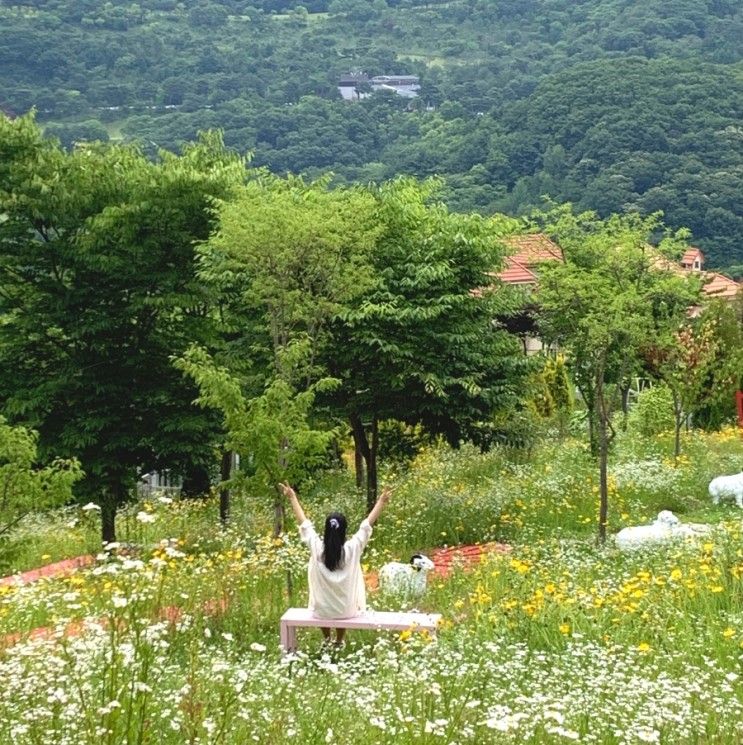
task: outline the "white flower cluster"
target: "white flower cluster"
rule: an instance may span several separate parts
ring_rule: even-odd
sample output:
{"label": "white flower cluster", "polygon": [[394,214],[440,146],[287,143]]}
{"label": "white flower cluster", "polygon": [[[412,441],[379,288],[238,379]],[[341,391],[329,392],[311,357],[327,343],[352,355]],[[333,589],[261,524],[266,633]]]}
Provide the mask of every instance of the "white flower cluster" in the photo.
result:
{"label": "white flower cluster", "polygon": [[[743,708],[736,676],[710,659],[691,668],[681,652],[670,651],[650,659],[629,648],[574,641],[560,652],[536,651],[524,645],[460,635],[456,644],[444,643],[404,647],[383,637],[340,658],[295,653],[283,658],[255,640],[242,650],[231,633],[194,635],[195,626],[184,624],[178,632],[161,623],[116,638],[101,626],[91,625],[83,637],[57,641],[34,641],[12,647],[0,661],[0,677],[14,694],[0,699],[0,735],[15,745],[50,742],[61,745],[90,741],[91,730],[104,733],[114,741],[125,741],[124,723],[137,728],[144,717],[157,741],[169,745],[183,742],[184,732],[199,733],[193,741],[207,744],[219,729],[222,743],[287,741],[293,738],[329,742],[410,743],[476,743],[615,742],[621,744],[710,741],[733,742],[743,737]],[[183,666],[183,648],[189,649],[189,665]]]}
{"label": "white flower cluster", "polygon": [[683,476],[683,472],[670,464],[654,458],[648,458],[640,460],[631,460],[613,465],[610,472],[616,480],[618,487],[623,489],[631,487],[638,487],[650,491],[671,491],[675,490]]}

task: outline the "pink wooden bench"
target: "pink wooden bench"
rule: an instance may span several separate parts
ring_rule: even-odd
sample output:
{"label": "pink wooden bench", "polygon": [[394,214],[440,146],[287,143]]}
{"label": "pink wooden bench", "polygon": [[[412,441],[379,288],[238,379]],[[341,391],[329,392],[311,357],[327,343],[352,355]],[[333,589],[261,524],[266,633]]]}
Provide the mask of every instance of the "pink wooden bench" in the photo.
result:
{"label": "pink wooden bench", "polygon": [[289,608],[281,618],[280,631],[280,637],[281,645],[284,651],[292,651],[297,648],[296,631],[298,627],[311,627],[340,628],[362,630],[423,630],[435,634],[441,619],[441,614],[431,614],[415,612],[401,612],[367,611],[357,616],[343,619],[332,619],[318,618],[308,608]]}

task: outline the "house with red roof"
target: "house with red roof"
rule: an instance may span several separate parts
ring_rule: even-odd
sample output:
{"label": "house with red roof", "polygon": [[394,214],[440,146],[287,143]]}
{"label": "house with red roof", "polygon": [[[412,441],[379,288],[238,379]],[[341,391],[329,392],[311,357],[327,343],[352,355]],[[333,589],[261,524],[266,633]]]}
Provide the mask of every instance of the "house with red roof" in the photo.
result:
{"label": "house with red roof", "polygon": [[704,263],[704,255],[699,248],[689,247],[684,253],[680,261],[681,266],[685,269],[701,271]]}
{"label": "house with red roof", "polygon": [[[504,269],[492,275],[503,283],[529,288],[538,286],[538,265],[545,262],[565,260],[562,249],[546,235],[541,233],[510,236],[503,241],[512,252],[506,257]],[[743,297],[743,284],[717,272],[704,270],[704,254],[699,248],[689,247],[684,253],[677,265],[658,254],[655,263],[660,267],[683,274],[694,272],[700,272],[704,280],[702,291],[709,299],[718,298],[731,302],[738,297]],[[537,330],[535,317],[536,307],[529,307],[518,319],[509,319],[505,324],[508,329],[522,338],[526,354],[534,354],[543,350],[542,342],[536,334]]]}
{"label": "house with red roof", "polygon": [[[538,265],[548,261],[564,262],[564,256],[561,248],[543,233],[535,233],[510,236],[503,241],[511,252],[506,256],[504,269],[492,275],[503,283],[522,286],[527,289],[538,286]],[[525,353],[529,355],[538,353],[545,348],[537,333],[536,306],[529,305],[519,316],[505,320],[504,325],[508,330],[521,338]]]}

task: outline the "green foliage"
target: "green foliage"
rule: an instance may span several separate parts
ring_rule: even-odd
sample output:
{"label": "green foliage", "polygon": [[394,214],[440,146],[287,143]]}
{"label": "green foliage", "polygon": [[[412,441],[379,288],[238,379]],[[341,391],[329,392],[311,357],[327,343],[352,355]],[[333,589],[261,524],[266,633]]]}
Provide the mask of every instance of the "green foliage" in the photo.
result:
{"label": "green foliage", "polygon": [[517,462],[522,462],[530,456],[531,452],[545,434],[546,429],[543,417],[531,408],[522,408],[508,409],[495,413],[491,422],[486,424],[483,428],[483,444],[489,447],[500,446],[509,457]]}
{"label": "green foliage", "polygon": [[659,384],[648,387],[641,391],[631,408],[628,417],[628,431],[646,437],[673,430],[674,424],[673,394],[667,385]]}
{"label": "green foliage", "polygon": [[529,399],[529,405],[540,417],[548,419],[557,415],[563,424],[570,415],[574,407],[574,392],[568,373],[566,361],[564,355],[560,354],[554,357],[548,355],[540,360],[541,368],[531,376],[531,387]]}
{"label": "green foliage", "polygon": [[104,142],[109,140],[109,136],[107,131],[100,121],[94,120],[88,121],[58,124],[51,124],[45,127],[44,133],[46,137],[50,137],[57,138],[65,149],[71,149],[76,146],[92,141],[99,141]]}
{"label": "green foliage", "polygon": [[564,355],[559,354],[554,357],[549,357],[544,365],[543,376],[557,411],[562,413],[569,414],[573,410],[574,404],[574,388],[569,377],[567,364]]}
{"label": "green foliage", "polygon": [[[269,370],[297,383],[297,376],[311,381],[315,376],[311,366],[317,344],[329,319],[343,308],[345,303],[362,293],[373,280],[368,258],[378,231],[373,197],[359,189],[328,189],[327,180],[309,184],[295,177],[284,180],[263,174],[242,188],[230,200],[218,204],[219,230],[199,248],[199,277],[220,296],[223,323],[231,330],[244,326],[251,319],[248,332],[254,347],[263,341]],[[307,340],[309,357],[288,355],[289,347],[299,340]]]}
{"label": "green foliage", "polygon": [[743,330],[737,317],[734,306],[724,301],[714,300],[708,304],[697,318],[691,319],[670,336],[661,340],[651,357],[652,370],[664,381],[671,391],[676,430],[675,456],[680,454],[679,432],[683,423],[703,409],[713,418],[716,410],[727,408],[729,419],[734,415],[734,394],[740,382],[740,371],[743,366]]}
{"label": "green foliage", "polygon": [[279,481],[306,482],[313,469],[326,465],[328,448],[337,433],[331,423],[319,421],[313,410],[316,394],[331,390],[335,383],[319,359],[318,349],[330,320],[375,281],[368,258],[378,232],[375,199],[361,189],[328,189],[327,180],[308,184],[299,178],[280,179],[261,172],[230,199],[218,204],[219,228],[199,249],[199,276],[215,299],[223,340],[215,347],[219,368],[203,350],[193,349],[178,364],[195,380],[201,391],[200,403],[223,412],[228,445],[253,465],[261,490],[274,492]]}
{"label": "green foliage", "polygon": [[281,481],[300,483],[310,475],[314,469],[325,464],[327,450],[336,434],[333,430],[314,430],[309,423],[316,392],[333,384],[326,380],[320,381],[307,390],[298,392],[284,379],[277,377],[271,380],[262,394],[249,399],[243,395],[240,382],[225,369],[217,366],[204,350],[193,346],[175,365],[194,379],[201,393],[196,402],[202,406],[217,409],[223,414],[227,434],[226,447],[236,452],[255,469],[256,477],[254,485],[263,491],[271,490]]}
{"label": "green foliage", "polygon": [[560,344],[570,361],[574,377],[588,411],[592,448],[599,457],[601,509],[599,520],[599,538],[605,540],[608,503],[607,463],[609,446],[615,435],[611,420],[619,404],[619,391],[640,364],[642,353],[649,338],[666,338],[678,329],[699,292],[698,281],[674,274],[663,253],[675,250],[682,236],[672,234],[657,250],[649,245],[649,236],[661,227],[657,215],[644,219],[635,214],[599,219],[593,212],[575,216],[568,205],[553,211],[551,230],[565,254],[565,262],[543,267],[537,297],[540,309],[540,323],[547,339]]}
{"label": "green foliage", "polygon": [[544,368],[532,375],[530,382],[528,404],[530,409],[538,416],[545,419],[551,418],[556,413],[556,404],[550,388],[547,382]]}
{"label": "green foliage", "polygon": [[[332,169],[340,183],[380,181],[398,174],[445,176],[449,185],[443,195],[452,209],[527,213],[546,195],[607,215],[629,208],[648,213],[663,210],[668,225],[689,227],[713,265],[724,266],[743,262],[739,124],[743,102],[739,70],[743,6],[736,1],[657,0],[631,5],[623,0],[512,2],[361,2],[346,0],[332,4],[324,0],[268,0],[176,3],[168,0],[97,4],[55,0],[0,7],[0,22],[8,37],[0,50],[2,109],[19,114],[35,106],[40,116],[65,143],[81,138],[70,129],[95,119],[109,125],[111,134],[139,141],[154,156],[160,146],[175,151],[205,128],[223,127],[228,146],[255,152],[255,162],[277,173],[302,172],[311,177]],[[336,81],[351,69],[372,74],[418,73],[422,94],[414,101],[381,92],[351,105],[340,100]]]}
{"label": "green foliage", "polygon": [[593,212],[574,216],[567,205],[552,212],[552,230],[565,254],[565,262],[542,267],[538,299],[542,310],[541,325],[548,338],[559,342],[569,355],[574,375],[588,405],[595,386],[613,382],[618,385],[633,369],[645,339],[664,331],[675,330],[699,292],[698,282],[673,274],[670,266],[663,263],[664,244],[657,250],[649,246],[649,237],[660,228],[657,215],[645,219],[633,214],[624,216],[614,215],[603,222]]}
{"label": "green foliage", "polygon": [[10,531],[27,515],[61,505],[72,500],[72,487],[83,475],[78,462],[74,460],[55,459],[48,466],[40,466],[38,462],[38,436],[36,432],[20,426],[11,426],[0,416],[0,567],[5,568],[9,551],[13,551],[13,535]]}
{"label": "green foliage", "polygon": [[516,398],[516,389],[526,364],[513,337],[493,327],[492,319],[517,305],[509,290],[472,292],[490,284],[489,273],[499,264],[503,250],[497,239],[513,230],[515,221],[500,217],[488,219],[475,215],[459,215],[432,201],[434,184],[420,184],[410,179],[397,179],[375,190],[382,229],[371,258],[377,281],[339,313],[332,326],[332,343],[323,353],[330,375],[343,381],[332,402],[341,410],[368,420],[395,418],[423,425],[429,432],[444,434],[452,443],[467,435],[467,427],[474,421],[488,417],[494,408]]}
{"label": "green foliage", "polygon": [[380,440],[379,457],[384,461],[403,463],[409,462],[420,452],[423,447],[431,442],[431,436],[425,431],[421,425],[407,425],[397,420],[391,419],[379,422],[379,434]]}
{"label": "green foliage", "polygon": [[210,340],[214,328],[206,310],[206,296],[195,275],[193,242],[207,238],[213,224],[212,199],[225,196],[245,175],[242,161],[225,151],[218,136],[206,135],[179,157],[165,152],[158,163],[149,162],[135,146],[88,146],[66,153],[42,135],[30,117],[13,120],[0,117],[0,215],[0,270],[3,292],[0,301],[0,397],[6,415],[39,430],[41,455],[60,454],[79,459],[87,477],[78,488],[104,507],[104,533],[112,541],[114,509],[128,498],[139,471],[168,467],[179,473],[210,460],[219,431],[216,420],[197,415],[191,404],[194,395],[169,359],[193,342]]}

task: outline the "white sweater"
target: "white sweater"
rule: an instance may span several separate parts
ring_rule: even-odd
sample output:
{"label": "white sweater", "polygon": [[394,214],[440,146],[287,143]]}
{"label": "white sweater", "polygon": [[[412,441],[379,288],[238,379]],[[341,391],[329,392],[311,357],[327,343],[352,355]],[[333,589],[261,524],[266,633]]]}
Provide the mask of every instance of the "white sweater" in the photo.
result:
{"label": "white sweater", "polygon": [[309,594],[309,608],[317,616],[323,618],[351,618],[366,609],[366,594],[360,559],[372,533],[372,527],[366,519],[361,522],[358,532],[344,543],[342,564],[333,571],[328,570],[323,561],[324,541],[317,534],[311,522],[307,519],[299,526],[300,538],[310,548],[310,558],[308,568]]}

